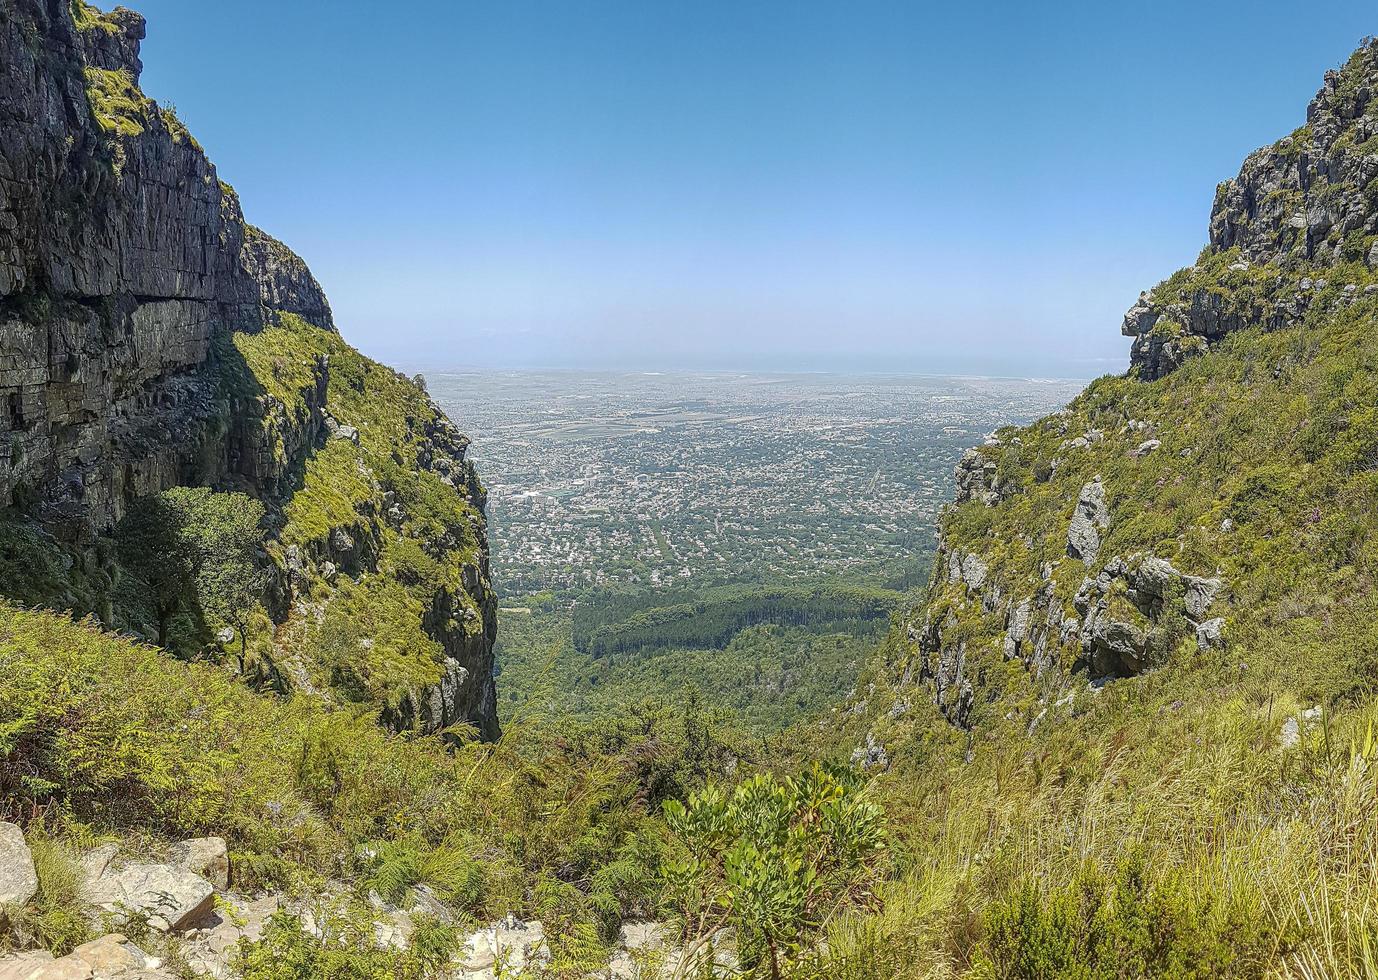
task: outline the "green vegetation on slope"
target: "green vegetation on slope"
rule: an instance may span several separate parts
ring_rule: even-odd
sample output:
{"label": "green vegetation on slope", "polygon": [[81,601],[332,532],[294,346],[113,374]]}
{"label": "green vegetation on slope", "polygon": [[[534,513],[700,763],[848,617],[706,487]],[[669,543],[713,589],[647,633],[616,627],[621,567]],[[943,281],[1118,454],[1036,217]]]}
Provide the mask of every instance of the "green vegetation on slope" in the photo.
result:
{"label": "green vegetation on slope", "polygon": [[[337,435],[308,456],[282,511],[283,520],[269,551],[285,571],[290,561],[314,561],[313,598],[323,611],[311,621],[293,621],[278,632],[277,643],[317,681],[348,699],[398,709],[404,699],[442,680],[443,646],[421,626],[433,609],[452,608],[453,614],[442,626],[450,634],[475,638],[484,628],[482,613],[464,580],[467,568],[478,583],[480,514],[467,497],[482,498],[482,488],[471,466],[438,456],[433,439],[445,439],[451,453],[463,446],[419,384],[359,354],[336,333],[280,312],[276,324],[256,333],[236,333],[219,358],[231,393],[267,399],[267,430],[281,462],[289,457],[280,432],[309,428],[320,378],[326,378],[323,408],[335,422]],[[327,560],[343,565],[339,579],[318,572]]]}
{"label": "green vegetation on slope", "polygon": [[[891,768],[878,789],[892,816],[899,874],[881,890],[885,911],[838,921],[829,949],[882,945],[902,952],[889,977],[1301,977],[1378,977],[1378,756],[1371,730],[1378,713],[1378,423],[1378,272],[1353,257],[1371,251],[1375,236],[1361,235],[1319,267],[1287,255],[1284,262],[1247,262],[1237,249],[1212,250],[1153,291],[1156,302],[1220,311],[1238,324],[1208,344],[1161,319],[1153,329],[1200,347],[1158,380],[1102,378],[1059,413],[981,447],[975,471],[990,473],[988,489],[949,509],[942,525],[945,556],[925,604],[896,628],[859,684],[838,753],[869,740],[884,748]],[[1138,668],[1099,678],[1078,628],[1086,611],[1075,599],[1104,573],[1109,616],[1142,630],[1146,645]],[[1186,575],[1220,579],[1223,589],[1206,616],[1223,618],[1222,640],[1198,639],[1180,590],[1167,589],[1156,610],[1115,567],[1161,558]],[[1108,511],[1096,554],[1086,561],[1069,552],[1069,528],[1087,486],[1099,481]],[[1020,643],[1009,642],[1024,599],[1036,610]],[[944,715],[964,683],[970,684],[970,714]],[[976,576],[957,568],[969,555],[981,563]],[[819,731],[812,749],[826,752],[831,738]]]}
{"label": "green vegetation on slope", "polygon": [[[494,745],[470,744],[447,752],[437,740],[388,735],[365,716],[327,709],[306,694],[287,699],[256,694],[213,666],[185,663],[61,615],[0,606],[0,817],[25,821],[29,836],[75,850],[110,835],[157,843],[212,833],[228,837],[235,887],[290,885],[311,889],[329,875],[398,900],[423,883],[464,913],[486,921],[514,911],[544,918],[560,941],[584,941],[600,953],[624,917],[646,917],[660,911],[658,869],[667,844],[655,816],[666,799],[683,799],[726,765],[729,751],[695,712],[640,717],[634,726],[527,730]],[[0,943],[43,941],[61,948],[84,938],[60,929],[66,903],[55,901],[42,920],[7,920]]]}
{"label": "green vegetation on slope", "polygon": [[[994,508],[970,500],[948,514],[943,526],[948,549],[980,555],[1005,595],[1030,596],[1039,589],[1045,564],[1067,617],[1077,616],[1071,600],[1082,582],[1116,558],[1148,553],[1166,559],[1185,573],[1222,578],[1229,590],[1210,614],[1227,616],[1229,640],[1253,666],[1277,672],[1279,681],[1303,699],[1332,702],[1371,694],[1374,681],[1372,615],[1378,603],[1371,577],[1378,566],[1378,413],[1378,333],[1378,295],[1361,291],[1378,277],[1360,263],[1327,269],[1327,281],[1300,327],[1272,332],[1256,328],[1232,333],[1207,355],[1150,384],[1129,377],[1100,379],[1062,412],[1025,429],[1004,431],[1002,445],[981,450],[997,461],[1006,500]],[[1046,706],[1038,698],[1064,681],[1062,671],[1037,679],[1002,653],[1005,622],[968,598],[960,582],[938,586],[925,612],[932,621],[950,617],[998,699],[977,710],[990,726],[1014,706],[1024,727]],[[1099,476],[1112,514],[1096,563],[1090,567],[1066,556],[1068,520],[1082,486]],[[1198,657],[1194,636],[1183,636],[1155,651],[1157,664]],[[1063,672],[1073,668],[1081,653],[1074,643],[1060,650]],[[1076,449],[1068,441],[1094,429],[1104,437]],[[1150,437],[1162,444],[1146,454],[1137,450]]]}

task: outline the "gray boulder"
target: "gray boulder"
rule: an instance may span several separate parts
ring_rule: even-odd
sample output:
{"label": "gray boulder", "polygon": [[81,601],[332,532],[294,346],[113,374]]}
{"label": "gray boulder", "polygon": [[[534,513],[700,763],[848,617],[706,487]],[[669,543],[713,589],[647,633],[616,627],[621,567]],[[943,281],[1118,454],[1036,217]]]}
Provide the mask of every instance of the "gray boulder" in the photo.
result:
{"label": "gray boulder", "polygon": [[162,932],[176,931],[194,924],[213,909],[214,887],[206,879],[176,866],[156,864],[131,864],[118,869],[112,869],[88,887],[89,901],[119,918],[135,914],[146,915],[150,926]]}
{"label": "gray boulder", "polygon": [[1155,556],[1149,556],[1141,562],[1133,577],[1133,587],[1160,599],[1166,596],[1171,587],[1178,581],[1181,576],[1177,569],[1169,562]]}
{"label": "gray boulder", "polygon": [[663,924],[652,922],[633,922],[622,925],[618,947],[609,965],[608,976],[613,980],[639,980],[645,972],[643,966],[654,968],[654,964],[666,960],[671,953],[669,945],[670,930]]}
{"label": "gray boulder", "polygon": [[1101,532],[1109,529],[1110,516],[1103,485],[1098,477],[1093,481],[1083,486],[1068,532],[1067,551],[1070,557],[1078,559],[1089,565],[1095,562],[1101,546]]}
{"label": "gray boulder", "polygon": [[872,733],[867,733],[866,744],[855,749],[851,758],[853,764],[858,766],[864,770],[875,768],[882,770],[888,769],[889,765],[888,753],[883,745],[878,743]]}
{"label": "gray boulder", "polygon": [[35,951],[11,955],[0,961],[0,980],[176,980],[176,975],[163,969],[160,960],[147,954],[117,932],[77,947],[71,954],[57,959],[48,951]]}
{"label": "gray boulder", "polygon": [[974,554],[967,554],[962,562],[962,579],[969,588],[974,591],[980,590],[986,582],[989,570],[987,564]]}
{"label": "gray boulder", "polygon": [[1198,648],[1203,651],[1208,649],[1224,647],[1224,630],[1225,622],[1224,618],[1217,617],[1201,623],[1197,626],[1196,633]]}
{"label": "gray boulder", "polygon": [[229,863],[226,841],[219,836],[184,840],[169,849],[169,858],[172,863],[183,870],[207,879],[214,887],[223,890],[229,886]]}
{"label": "gray boulder", "polygon": [[1146,640],[1144,633],[1131,623],[1099,617],[1092,628],[1093,655],[1091,668],[1098,674],[1104,675],[1115,674],[1119,675],[1139,673],[1142,669]]}
{"label": "gray boulder", "polygon": [[1182,576],[1185,587],[1185,599],[1188,615],[1194,619],[1199,620],[1204,616],[1219,595],[1223,588],[1223,581],[1218,578],[1204,578],[1193,576]]}
{"label": "gray boulder", "polygon": [[26,843],[22,830],[15,824],[0,821],[0,905],[23,906],[33,898],[38,889],[38,881],[31,852]]}

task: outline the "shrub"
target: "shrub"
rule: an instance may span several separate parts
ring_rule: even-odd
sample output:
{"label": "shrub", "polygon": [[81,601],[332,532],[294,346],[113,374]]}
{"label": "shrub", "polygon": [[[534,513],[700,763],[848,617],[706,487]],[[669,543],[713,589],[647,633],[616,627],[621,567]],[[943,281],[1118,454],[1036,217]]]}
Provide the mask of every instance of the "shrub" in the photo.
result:
{"label": "shrub", "polygon": [[1132,852],[1120,861],[1112,875],[1088,867],[1066,885],[1045,891],[1028,881],[987,910],[986,967],[991,977],[1013,980],[1052,980],[1065,977],[1105,980],[1151,977],[1166,980],[1201,980],[1264,977],[1280,942],[1273,923],[1240,903],[1215,894],[1200,881],[1170,870],[1153,875],[1141,852]]}
{"label": "shrub", "polygon": [[244,980],[300,980],[311,976],[334,980],[420,980],[438,975],[451,959],[458,946],[455,930],[432,921],[419,921],[404,950],[377,945],[377,918],[366,906],[344,900],[319,903],[312,913],[316,932],[307,932],[300,917],[286,911],[275,912],[267,924],[263,935],[257,942],[242,938],[231,965]]}
{"label": "shrub", "polygon": [[739,954],[747,970],[777,980],[807,951],[822,925],[838,911],[870,903],[886,844],[881,809],[865,797],[863,784],[851,772],[816,766],[797,777],[754,776],[730,791],[713,786],[691,796],[687,805],[672,800],[665,805],[666,821],[683,852],[665,865],[666,884],[691,936],[709,936],[731,926],[737,930]]}
{"label": "shrub", "polygon": [[28,840],[38,880],[38,891],[31,903],[22,908],[0,906],[0,951],[40,946],[63,956],[91,937],[91,928],[85,915],[80,895],[83,876],[77,856],[63,845],[43,835],[30,833]]}
{"label": "shrub", "polygon": [[183,620],[188,643],[205,642],[211,622],[230,626],[239,637],[241,668],[247,653],[247,637],[250,620],[267,584],[262,550],[264,505],[241,493],[218,493],[203,487],[178,487],[136,502],[117,529],[117,550],[126,569],[142,583],[143,593],[155,618],[157,644],[168,647],[175,619]]}

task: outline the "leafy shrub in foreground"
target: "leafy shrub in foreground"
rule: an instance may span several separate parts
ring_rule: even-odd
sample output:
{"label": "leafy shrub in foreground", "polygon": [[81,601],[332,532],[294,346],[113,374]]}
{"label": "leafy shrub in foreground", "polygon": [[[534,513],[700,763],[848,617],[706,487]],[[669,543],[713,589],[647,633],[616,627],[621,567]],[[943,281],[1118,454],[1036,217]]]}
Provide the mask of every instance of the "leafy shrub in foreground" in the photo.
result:
{"label": "leafy shrub in foreground", "polygon": [[439,975],[458,947],[456,931],[434,922],[420,922],[404,950],[378,946],[375,930],[375,916],[365,908],[346,902],[335,902],[312,910],[319,936],[306,930],[299,916],[283,910],[272,915],[259,941],[240,940],[232,966],[243,980],[301,980],[308,977],[335,980],[421,980]]}
{"label": "leafy shrub in foreground", "polygon": [[687,805],[672,800],[664,805],[667,822],[684,852],[665,866],[667,886],[692,937],[708,936],[730,927],[736,928],[740,961],[749,974],[780,979],[799,958],[807,955],[819,929],[836,911],[870,904],[886,842],[881,809],[865,797],[864,786],[852,772],[816,766],[797,777],[754,776],[729,792],[713,785],[691,796]]}

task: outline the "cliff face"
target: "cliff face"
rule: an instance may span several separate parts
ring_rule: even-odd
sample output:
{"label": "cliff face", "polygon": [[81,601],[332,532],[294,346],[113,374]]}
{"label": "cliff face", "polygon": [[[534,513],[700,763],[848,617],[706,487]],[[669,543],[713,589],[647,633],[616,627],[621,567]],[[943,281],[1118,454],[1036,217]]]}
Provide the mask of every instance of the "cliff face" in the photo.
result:
{"label": "cliff face", "polygon": [[213,380],[196,370],[208,360],[212,336],[233,328],[253,328],[262,322],[257,286],[240,260],[245,230],[234,197],[223,191],[213,167],[189,137],[149,104],[128,99],[98,115],[102,91],[137,84],[143,19],[125,10],[78,28],[66,3],[6,2],[0,27],[0,107],[4,136],[0,149],[0,396],[5,403],[0,444],[0,504],[40,502],[45,517],[108,529],[129,499],[177,482],[211,477],[218,462],[202,437],[215,413]]}
{"label": "cliff face", "polygon": [[[1361,688],[1373,670],[1372,622],[1378,611],[1378,414],[1378,143],[1378,46],[1367,41],[1310,104],[1307,127],[1249,157],[1240,174],[1217,190],[1208,245],[1196,262],[1147,293],[1125,321],[1135,339],[1130,374],[1096,381],[1065,410],[1027,427],[1001,430],[964,456],[957,469],[958,498],[944,513],[936,573],[924,601],[896,630],[853,713],[868,727],[849,736],[889,752],[938,732],[957,733],[972,751],[983,742],[1025,737],[1084,715],[1096,699],[1133,699],[1149,691],[1175,690],[1178,706],[1244,672],[1307,704],[1342,700]],[[1175,680],[1190,670],[1209,673],[1198,687]]]}
{"label": "cliff face", "polygon": [[[284,245],[245,222],[236,196],[177,118],[144,97],[138,87],[144,18],[122,8],[105,15],[77,0],[0,0],[0,506],[28,515],[66,544],[78,566],[105,562],[99,543],[136,500],[176,485],[205,485],[248,492],[267,503],[273,523],[274,594],[269,606],[284,635],[300,617],[330,618],[341,568],[351,581],[396,575],[385,556],[408,541],[437,565],[431,580],[406,580],[403,618],[416,624],[427,665],[386,690],[371,690],[389,723],[431,731],[466,720],[491,737],[497,732],[490,659],[495,617],[488,575],[482,489],[465,455],[467,445],[419,386],[358,355],[339,338],[325,294],[303,261]],[[324,482],[340,479],[321,459],[349,469],[353,489],[344,507],[312,508]],[[359,641],[367,647],[370,624],[360,621]],[[282,363],[288,347],[299,363]]]}

